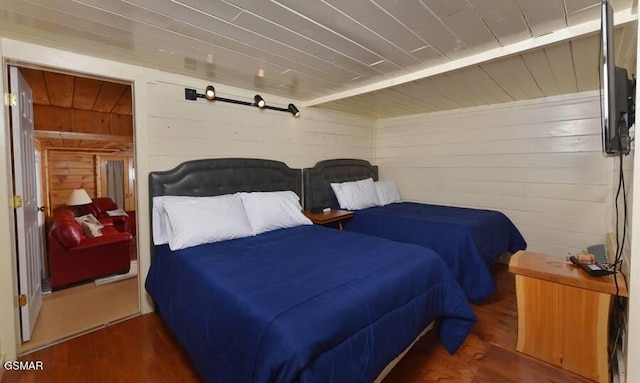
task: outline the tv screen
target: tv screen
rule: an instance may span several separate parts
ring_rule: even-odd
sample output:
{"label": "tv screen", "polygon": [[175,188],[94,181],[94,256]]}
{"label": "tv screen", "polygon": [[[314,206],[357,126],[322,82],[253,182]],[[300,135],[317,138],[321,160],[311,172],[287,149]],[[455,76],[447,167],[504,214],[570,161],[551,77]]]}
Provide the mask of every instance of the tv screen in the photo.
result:
{"label": "tv screen", "polygon": [[633,106],[629,96],[633,89],[633,82],[629,80],[626,69],[615,66],[614,57],[614,41],[613,28],[614,24],[612,8],[608,0],[603,0],[601,7],[601,35],[602,61],[600,79],[602,125],[603,151],[609,154],[628,154],[630,150],[629,127],[633,122],[629,117],[629,113]]}

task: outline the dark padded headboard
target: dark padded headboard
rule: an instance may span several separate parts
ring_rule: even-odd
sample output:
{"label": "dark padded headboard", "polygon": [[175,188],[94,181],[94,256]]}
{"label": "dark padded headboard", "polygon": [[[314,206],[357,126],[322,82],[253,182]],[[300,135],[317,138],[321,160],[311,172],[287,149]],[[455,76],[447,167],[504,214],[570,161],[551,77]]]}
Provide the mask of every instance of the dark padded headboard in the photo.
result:
{"label": "dark padded headboard", "polygon": [[188,161],[181,164],[171,170],[153,172],[149,173],[149,209],[153,228],[153,197],[169,195],[184,196],[212,196],[236,193],[234,192],[279,191],[291,190],[301,197],[302,182],[300,169],[292,169],[282,162],[262,159],[232,158],[222,158],[220,159],[207,159]]}
{"label": "dark padded headboard", "polygon": [[337,205],[337,200],[329,183],[355,181],[370,178],[377,182],[378,178],[378,167],[370,164],[368,161],[357,159],[334,159],[317,162],[314,167],[303,169],[304,208],[306,209],[330,207]]}
{"label": "dark padded headboard", "polygon": [[149,173],[149,189],[150,199],[156,196],[172,195],[183,196],[212,196],[235,193],[236,192],[275,191],[292,190],[301,197],[301,169],[292,169],[282,162],[262,159],[232,158],[222,158],[220,159],[206,159],[184,162],[171,170],[154,172]]}

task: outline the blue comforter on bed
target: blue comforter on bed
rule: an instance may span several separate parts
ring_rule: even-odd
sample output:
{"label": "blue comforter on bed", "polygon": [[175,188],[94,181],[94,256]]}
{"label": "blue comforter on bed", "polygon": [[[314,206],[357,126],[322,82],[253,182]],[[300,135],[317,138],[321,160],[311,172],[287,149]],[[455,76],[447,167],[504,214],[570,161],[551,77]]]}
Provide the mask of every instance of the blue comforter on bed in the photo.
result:
{"label": "blue comforter on bed", "polygon": [[502,213],[497,211],[404,202],[360,210],[344,225],[345,230],[381,237],[395,241],[421,245],[432,249],[441,256],[452,271],[469,299],[475,303],[483,301],[495,291],[496,285],[489,268],[501,254],[507,251],[513,252],[526,249],[526,242],[514,224]]}
{"label": "blue comforter on bed", "polygon": [[371,382],[389,361],[406,348],[428,323],[435,319],[440,341],[452,353],[463,341],[476,319],[460,287],[440,257],[429,249],[316,226],[302,226],[269,232],[253,237],[203,245],[172,252],[165,246],[156,247],[146,283],[147,290],[154,299],[163,318],[194,361],[196,368],[206,381],[219,383],[302,382]]}

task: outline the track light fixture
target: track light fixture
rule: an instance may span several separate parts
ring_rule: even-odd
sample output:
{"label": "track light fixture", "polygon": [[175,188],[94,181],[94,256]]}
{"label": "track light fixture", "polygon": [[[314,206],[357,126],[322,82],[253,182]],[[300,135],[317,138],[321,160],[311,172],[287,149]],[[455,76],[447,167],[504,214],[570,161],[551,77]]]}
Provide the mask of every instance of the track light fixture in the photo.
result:
{"label": "track light fixture", "polygon": [[254,97],[255,105],[256,106],[260,108],[264,108],[266,107],[266,103],[264,99],[259,95],[256,94]]}
{"label": "track light fixture", "polygon": [[206,87],[205,94],[205,98],[210,101],[213,101],[215,98],[215,88],[211,85],[210,85]]}
{"label": "track light fixture", "polygon": [[290,103],[288,106],[288,110],[294,117],[298,117],[300,116],[300,112],[294,104]]}
{"label": "track light fixture", "polygon": [[210,101],[217,101],[249,106],[254,106],[263,109],[268,109],[291,113],[295,117],[299,117],[300,112],[294,104],[289,104],[287,108],[276,107],[267,105],[265,100],[261,96],[256,94],[254,97],[254,102],[243,101],[220,97],[217,97],[214,86],[208,85],[205,89],[205,94],[200,94],[194,89],[185,88],[185,99],[195,101],[199,98],[204,98]]}

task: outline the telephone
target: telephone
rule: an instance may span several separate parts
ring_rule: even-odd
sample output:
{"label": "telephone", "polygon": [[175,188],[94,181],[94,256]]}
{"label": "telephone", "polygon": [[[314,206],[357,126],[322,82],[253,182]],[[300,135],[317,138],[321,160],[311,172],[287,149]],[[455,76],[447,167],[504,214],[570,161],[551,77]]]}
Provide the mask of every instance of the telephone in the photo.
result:
{"label": "telephone", "polygon": [[607,254],[606,248],[604,244],[596,244],[598,245],[593,245],[588,247],[587,249],[587,253],[592,254],[595,256],[595,263],[600,264],[608,264],[610,263],[609,258]]}
{"label": "telephone", "polygon": [[614,273],[607,267],[610,263],[607,254],[605,244],[597,244],[588,247],[585,253],[581,253],[576,256],[572,256],[567,259],[573,263],[573,264],[582,268],[591,276],[599,276],[608,275]]}

